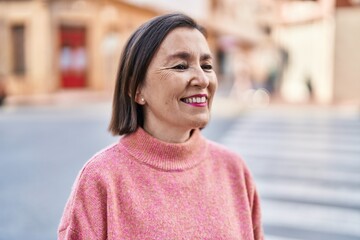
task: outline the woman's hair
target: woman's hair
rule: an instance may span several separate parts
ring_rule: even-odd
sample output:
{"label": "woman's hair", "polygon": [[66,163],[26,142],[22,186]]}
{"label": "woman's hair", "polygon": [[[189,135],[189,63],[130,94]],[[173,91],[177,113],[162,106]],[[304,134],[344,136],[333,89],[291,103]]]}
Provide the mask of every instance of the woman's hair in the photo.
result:
{"label": "woman's hair", "polygon": [[159,16],[152,19],[140,26],[131,36],[128,40],[123,50],[121,57],[117,75],[113,99],[112,115],[108,130],[114,135],[119,135],[128,134],[134,132],[138,126],[143,126],[144,120],[143,107],[135,102],[136,91],[144,83],[149,64],[157,51],[162,42],[169,33],[176,28],[185,27],[198,30],[206,37],[205,29],[199,25],[190,17],[180,13],[174,13]]}

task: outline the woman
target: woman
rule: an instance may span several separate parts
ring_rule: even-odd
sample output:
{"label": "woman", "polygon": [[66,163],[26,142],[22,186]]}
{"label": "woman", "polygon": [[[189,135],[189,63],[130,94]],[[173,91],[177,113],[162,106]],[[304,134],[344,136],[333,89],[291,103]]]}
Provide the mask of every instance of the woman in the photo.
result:
{"label": "woman", "polygon": [[217,85],[217,79],[212,66],[213,60],[205,36],[204,30],[190,18],[182,14],[167,14],[150,20],[135,31],[126,45],[121,58],[114,96],[112,117],[109,129],[113,134],[124,135],[118,142],[97,154],[84,166],[77,179],[65,209],[59,228],[58,239],[247,239],[263,239],[261,230],[259,200],[250,172],[238,156],[219,145],[203,138],[200,131],[209,122],[211,105]]}

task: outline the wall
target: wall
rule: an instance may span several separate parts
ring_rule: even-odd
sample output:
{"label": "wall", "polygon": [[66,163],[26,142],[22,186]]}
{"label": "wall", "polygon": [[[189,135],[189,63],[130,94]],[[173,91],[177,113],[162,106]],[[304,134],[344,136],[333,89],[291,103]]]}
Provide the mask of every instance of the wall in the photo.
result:
{"label": "wall", "polygon": [[[46,8],[46,3],[38,1],[29,1],[27,2],[4,2],[0,3],[0,9],[3,25],[2,23],[3,30],[2,28],[3,41],[1,50],[3,59],[1,68],[5,77],[7,85],[7,91],[13,94],[23,94],[36,93],[45,91],[49,74],[48,69],[46,66],[49,62],[49,49],[45,48],[49,45],[48,22],[48,14]],[[11,27],[16,24],[23,24],[25,27],[25,75],[15,75],[12,71],[12,53],[11,55],[12,46]]]}
{"label": "wall", "polygon": [[334,79],[335,83],[334,90],[334,102],[355,102],[360,103],[360,7],[355,7],[353,8],[338,8],[336,12],[336,23],[335,46],[335,58]]}

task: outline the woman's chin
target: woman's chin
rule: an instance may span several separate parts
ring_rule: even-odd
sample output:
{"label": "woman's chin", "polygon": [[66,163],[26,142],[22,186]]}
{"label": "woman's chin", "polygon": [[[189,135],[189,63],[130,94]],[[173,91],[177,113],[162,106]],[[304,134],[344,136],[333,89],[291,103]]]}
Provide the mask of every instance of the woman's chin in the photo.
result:
{"label": "woman's chin", "polygon": [[199,128],[201,129],[205,127],[208,123],[210,119],[209,117],[202,117],[204,118],[200,118],[193,122],[193,128]]}

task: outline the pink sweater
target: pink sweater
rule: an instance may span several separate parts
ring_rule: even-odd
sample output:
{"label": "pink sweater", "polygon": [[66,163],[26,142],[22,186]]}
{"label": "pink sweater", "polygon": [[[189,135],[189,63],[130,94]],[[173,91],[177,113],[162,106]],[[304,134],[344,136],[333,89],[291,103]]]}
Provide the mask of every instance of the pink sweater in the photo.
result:
{"label": "pink sweater", "polygon": [[203,138],[199,130],[195,131],[187,142],[179,144],[171,144],[160,141],[147,134],[143,129],[139,128],[136,132],[120,139],[119,143],[109,147],[96,155],[85,164],[76,181],[62,217],[58,232],[58,239],[84,239],[91,240],[106,239],[110,240],[125,239],[154,239],[165,240],[186,239],[241,239],[246,240],[263,239],[260,217],[259,199],[250,173],[244,163],[238,156],[219,145]]}

